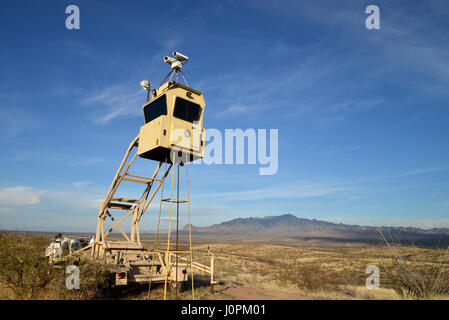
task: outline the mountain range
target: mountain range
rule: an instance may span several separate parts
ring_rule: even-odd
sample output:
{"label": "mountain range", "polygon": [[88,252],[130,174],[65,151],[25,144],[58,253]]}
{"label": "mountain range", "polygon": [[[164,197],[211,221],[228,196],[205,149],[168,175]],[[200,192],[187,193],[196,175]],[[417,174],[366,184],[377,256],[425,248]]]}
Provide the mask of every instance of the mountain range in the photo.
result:
{"label": "mountain range", "polygon": [[[449,243],[449,229],[445,228],[422,229],[411,227],[389,227],[385,226],[379,227],[340,224],[312,219],[299,218],[291,214],[283,214],[285,215],[263,217],[239,218],[206,227],[200,227],[192,226],[192,233],[197,234],[234,235],[239,237],[258,238],[287,238],[301,240],[311,240],[311,239],[342,242],[378,242],[381,234],[388,240],[393,240],[396,242],[406,242],[421,245],[432,245],[447,246]],[[189,227],[185,226],[183,230],[187,231]]]}

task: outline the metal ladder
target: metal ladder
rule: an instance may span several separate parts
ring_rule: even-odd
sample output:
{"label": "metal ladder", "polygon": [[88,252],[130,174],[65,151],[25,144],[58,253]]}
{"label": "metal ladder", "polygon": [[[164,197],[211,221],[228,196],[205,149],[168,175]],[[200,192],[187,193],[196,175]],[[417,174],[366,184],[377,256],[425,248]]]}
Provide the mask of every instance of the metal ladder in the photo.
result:
{"label": "metal ladder", "polygon": [[[97,225],[95,239],[94,243],[90,245],[92,257],[98,257],[107,251],[107,237],[117,228],[130,245],[141,245],[141,241],[139,227],[140,220],[163,183],[173,165],[171,163],[168,168],[165,168],[161,178],[156,178],[162,166],[163,162],[159,162],[152,176],[148,177],[129,173],[129,170],[136,159],[139,135],[130,144],[113,180],[105,198],[99,208],[97,219]],[[115,196],[117,190],[122,181],[132,182],[145,185],[145,189],[139,199],[131,199]],[[128,211],[118,222],[111,213],[109,210],[123,210]],[[122,229],[121,223],[130,218],[131,220],[131,230],[129,234]],[[105,229],[105,222],[106,218],[111,218],[113,225],[106,233]]]}

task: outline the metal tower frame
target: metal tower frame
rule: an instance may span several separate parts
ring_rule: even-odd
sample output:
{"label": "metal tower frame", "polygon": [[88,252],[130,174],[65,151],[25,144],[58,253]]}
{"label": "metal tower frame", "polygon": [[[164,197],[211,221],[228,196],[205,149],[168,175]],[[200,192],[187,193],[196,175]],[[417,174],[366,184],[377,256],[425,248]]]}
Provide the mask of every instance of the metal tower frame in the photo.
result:
{"label": "metal tower frame", "polygon": [[[137,151],[139,135],[130,144],[112,182],[104,200],[100,206],[97,217],[97,228],[94,242],[79,251],[91,250],[92,258],[106,257],[108,253],[115,253],[116,264],[130,252],[141,252],[144,256],[151,257],[151,261],[136,263],[141,267],[148,268],[149,281],[148,298],[150,298],[151,285],[153,281],[164,282],[164,301],[167,296],[167,283],[173,280],[178,294],[179,268],[190,268],[192,293],[192,299],[195,299],[194,286],[194,269],[210,274],[211,291],[215,283],[214,278],[214,257],[211,253],[211,265],[207,266],[193,261],[192,241],[191,236],[190,201],[188,164],[186,164],[187,199],[180,199],[179,188],[179,177],[180,167],[184,164],[177,164],[177,190],[174,198],[174,184],[175,164],[161,161],[158,164],[151,177],[144,176],[128,173],[137,156]],[[141,242],[139,224],[140,220],[161,187],[162,187],[155,241],[153,249],[147,252]],[[188,223],[189,237],[188,250],[181,250],[178,246],[179,214],[179,206],[182,202],[188,204]],[[115,196],[117,190],[122,181],[132,182],[145,185],[145,188],[139,199],[131,199]],[[169,216],[169,225],[167,243],[166,248],[160,248],[159,240],[161,215],[163,202],[170,203]],[[170,247],[172,227],[172,216],[174,219],[173,204],[176,204],[176,221],[175,248]],[[170,198],[164,198],[164,183],[171,170]],[[125,241],[107,240],[108,236],[116,229],[119,230]],[[118,222],[113,216],[109,210],[123,210],[128,211]],[[128,219],[131,219],[131,230],[129,234],[122,228],[121,224]],[[114,225],[106,232],[105,227],[105,221],[109,217]],[[157,279],[153,278],[156,271],[156,263],[159,267],[159,274]],[[163,176],[157,178],[161,171]]]}
{"label": "metal tower frame", "polygon": [[[138,147],[139,135],[130,144],[113,180],[105,198],[98,211],[95,241],[92,246],[91,252],[93,257],[98,257],[108,249],[107,238],[116,228],[120,231],[126,241],[123,245],[125,247],[130,245],[141,246],[141,242],[139,224],[141,218],[163,183],[168,174],[172,168],[173,164],[170,164],[163,174],[161,178],[156,178],[162,166],[163,162],[159,162],[152,176],[148,177],[133,174],[129,173],[129,169],[136,159],[137,153],[134,149]],[[147,185],[139,199],[130,199],[115,196],[117,190],[122,181],[127,181]],[[118,222],[110,213],[110,209],[129,211]],[[129,235],[122,229],[121,224],[131,216],[131,230]],[[105,220],[109,217],[114,225],[105,233]],[[135,152],[132,156],[133,150]]]}

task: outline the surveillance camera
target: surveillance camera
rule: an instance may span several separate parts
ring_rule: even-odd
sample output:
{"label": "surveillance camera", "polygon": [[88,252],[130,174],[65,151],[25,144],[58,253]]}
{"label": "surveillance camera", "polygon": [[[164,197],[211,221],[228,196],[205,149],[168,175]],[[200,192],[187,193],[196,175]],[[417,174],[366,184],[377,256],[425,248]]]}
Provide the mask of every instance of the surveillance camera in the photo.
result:
{"label": "surveillance camera", "polygon": [[170,65],[173,70],[178,71],[182,68],[182,64],[180,60],[171,57],[165,56],[163,58],[164,62],[165,62]]}
{"label": "surveillance camera", "polygon": [[189,57],[182,54],[178,52],[174,51],[173,52],[173,56],[177,58],[180,61],[186,61],[190,58]]}
{"label": "surveillance camera", "polygon": [[167,62],[165,63],[171,64],[177,61],[177,60],[173,58],[168,56],[164,56],[163,58],[164,62]]}
{"label": "surveillance camera", "polygon": [[151,86],[151,82],[145,79],[146,80],[142,80],[140,83],[141,87],[145,90],[149,90]]}

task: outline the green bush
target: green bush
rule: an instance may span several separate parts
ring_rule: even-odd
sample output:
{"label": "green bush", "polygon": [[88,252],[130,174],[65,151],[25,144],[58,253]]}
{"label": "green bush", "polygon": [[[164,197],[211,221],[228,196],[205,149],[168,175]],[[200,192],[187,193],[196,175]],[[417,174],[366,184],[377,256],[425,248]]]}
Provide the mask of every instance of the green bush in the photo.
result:
{"label": "green bush", "polygon": [[[41,236],[35,236],[24,233],[0,233],[0,285],[6,289],[2,293],[8,299],[100,299],[110,296],[109,287],[113,280],[112,274],[104,264],[94,262],[87,258],[75,256],[68,257],[57,265],[50,265],[48,258],[44,256],[44,252],[49,243],[49,239]],[[67,289],[65,282],[68,275],[65,272],[67,265],[78,265],[80,272],[80,289]]]}
{"label": "green bush", "polygon": [[48,241],[41,237],[28,236],[23,234],[4,233],[0,235],[0,282],[12,291],[13,298],[18,299],[36,299],[49,286],[58,272],[48,264],[48,258],[44,257],[44,251]]}

